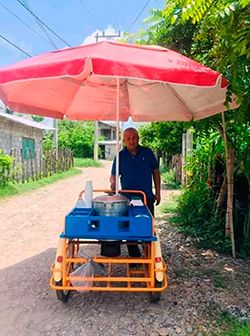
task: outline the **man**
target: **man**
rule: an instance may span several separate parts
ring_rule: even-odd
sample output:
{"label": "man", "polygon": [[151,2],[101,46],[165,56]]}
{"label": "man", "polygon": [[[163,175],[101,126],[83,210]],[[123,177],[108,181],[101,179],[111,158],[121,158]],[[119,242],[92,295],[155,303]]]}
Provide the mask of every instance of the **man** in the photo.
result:
{"label": "man", "polygon": [[[158,163],[151,149],[139,145],[139,136],[137,130],[133,128],[127,128],[123,133],[123,140],[125,147],[119,154],[119,172],[122,190],[140,190],[145,192],[147,199],[147,205],[153,216],[154,216],[154,204],[156,201],[156,205],[160,204],[161,199],[160,188],[160,175]],[[115,190],[116,159],[114,160],[111,173],[110,181],[112,190]],[[130,256],[135,257],[141,256],[138,246],[132,245],[128,247]],[[154,181],[155,195],[152,190],[152,176]]]}

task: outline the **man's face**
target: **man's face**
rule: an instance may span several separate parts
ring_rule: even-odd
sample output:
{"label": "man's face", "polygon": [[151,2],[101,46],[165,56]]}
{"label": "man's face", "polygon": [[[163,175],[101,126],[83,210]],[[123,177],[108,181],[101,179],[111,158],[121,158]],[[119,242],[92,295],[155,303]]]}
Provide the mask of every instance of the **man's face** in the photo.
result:
{"label": "man's face", "polygon": [[128,130],[130,131],[125,131],[123,135],[123,141],[125,146],[127,147],[128,151],[132,152],[137,150],[138,145],[139,141],[139,137],[137,132],[133,130]]}

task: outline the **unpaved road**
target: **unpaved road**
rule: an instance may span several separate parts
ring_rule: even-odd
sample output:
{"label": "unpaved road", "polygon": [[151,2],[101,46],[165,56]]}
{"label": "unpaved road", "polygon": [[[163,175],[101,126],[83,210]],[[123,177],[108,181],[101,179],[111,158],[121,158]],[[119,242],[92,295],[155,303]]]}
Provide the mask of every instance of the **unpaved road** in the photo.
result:
{"label": "unpaved road", "polygon": [[[1,229],[0,242],[1,249],[0,258],[0,274],[1,288],[0,311],[0,336],[37,336],[48,335],[87,336],[116,335],[120,336],[139,335],[168,335],[173,336],[200,335],[206,335],[208,328],[203,312],[206,307],[214,309],[221,305],[213,298],[218,296],[209,278],[204,283],[198,278],[188,274],[188,279],[183,276],[187,270],[191,270],[192,263],[197,257],[189,257],[193,252],[188,251],[189,247],[183,247],[180,242],[180,236],[175,232],[170,232],[171,243],[167,243],[168,237],[165,231],[164,250],[165,257],[169,258],[170,278],[170,288],[163,293],[161,303],[154,305],[150,304],[146,293],[103,293],[99,292],[85,293],[74,293],[66,305],[56,299],[55,292],[49,288],[50,266],[53,263],[59,234],[65,215],[74,205],[80,190],[84,188],[86,179],[93,179],[94,188],[108,188],[108,182],[110,167],[110,162],[104,162],[104,168],[88,168],[82,169],[82,174],[60,181],[24,195],[13,197],[0,203],[0,225]],[[227,303],[247,305],[246,296],[244,292],[233,293]],[[219,293],[225,306],[224,289]],[[172,191],[164,191],[164,199],[168,198]],[[208,262],[214,264],[216,257],[212,256]],[[164,227],[165,223],[163,219],[159,218],[160,225]],[[182,274],[179,281],[177,271],[181,269]],[[242,279],[241,288],[247,280]],[[207,255],[203,262],[207,262]],[[176,258],[176,265],[172,265]]]}
{"label": "unpaved road", "polygon": [[102,168],[97,168],[91,167],[82,169],[82,174],[65,179],[21,196],[16,196],[4,201],[0,201],[0,211],[1,233],[0,240],[1,250],[5,252],[0,254],[0,268],[4,268],[35,256],[57,246],[58,236],[64,221],[64,217],[75,204],[80,191],[84,189],[86,180],[93,179],[93,187],[96,189],[104,188],[109,188],[109,175],[111,162],[105,161]]}

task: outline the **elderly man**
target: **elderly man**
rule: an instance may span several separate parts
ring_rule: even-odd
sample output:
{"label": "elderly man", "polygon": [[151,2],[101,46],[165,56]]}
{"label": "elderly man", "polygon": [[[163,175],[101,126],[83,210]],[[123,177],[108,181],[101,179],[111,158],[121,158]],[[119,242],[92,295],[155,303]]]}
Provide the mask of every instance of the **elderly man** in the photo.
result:
{"label": "elderly man", "polygon": [[[161,199],[160,188],[160,175],[158,162],[150,148],[139,146],[139,136],[137,130],[133,128],[126,128],[123,133],[123,140],[125,148],[119,152],[119,173],[122,189],[127,190],[140,190],[145,192],[147,199],[147,205],[153,216],[154,214],[154,203],[159,204]],[[114,159],[110,180],[112,190],[115,190],[115,182],[116,164]],[[128,246],[130,256],[135,257],[140,256],[139,248],[136,245]],[[152,177],[154,182],[155,192],[154,194],[152,190]]]}

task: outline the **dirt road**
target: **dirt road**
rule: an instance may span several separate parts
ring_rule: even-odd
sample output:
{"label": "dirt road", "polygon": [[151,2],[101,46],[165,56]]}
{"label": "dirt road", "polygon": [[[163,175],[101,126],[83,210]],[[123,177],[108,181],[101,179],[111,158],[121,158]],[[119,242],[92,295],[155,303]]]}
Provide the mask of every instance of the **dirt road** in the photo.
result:
{"label": "dirt road", "polygon": [[4,268],[43,252],[48,249],[56,247],[57,238],[64,221],[64,216],[72,208],[76,201],[80,191],[84,188],[86,179],[93,179],[94,188],[109,188],[109,175],[111,162],[105,161],[102,168],[97,168],[91,167],[82,169],[82,174],[68,178],[21,196],[16,196],[4,201],[0,201],[0,213],[1,231],[0,242],[1,248],[4,253],[0,255],[0,268]]}
{"label": "dirt road", "polygon": [[[190,256],[190,248],[181,250],[180,236],[169,229],[165,232],[163,248],[165,256],[169,258],[170,280],[170,287],[162,296],[160,303],[156,305],[149,304],[147,295],[142,293],[74,293],[66,305],[56,299],[55,292],[49,289],[50,266],[53,262],[59,234],[65,215],[75,203],[80,190],[84,187],[86,179],[92,178],[95,188],[107,188],[110,168],[110,162],[105,162],[103,168],[86,168],[82,170],[82,174],[60,181],[24,195],[13,197],[0,203],[0,218],[1,226],[0,244],[1,248],[0,261],[1,300],[0,305],[0,336],[36,336],[49,335],[86,336],[117,335],[121,336],[138,335],[168,335],[172,336],[205,335],[207,327],[203,318],[203,310],[211,303],[214,310],[214,288],[209,281],[203,282],[196,278],[192,278],[192,274],[185,278],[185,270],[191,270],[193,260]],[[238,294],[237,300],[232,296],[230,303],[244,301],[245,295]],[[164,191],[163,195],[166,200],[173,191]],[[161,228],[166,228],[164,219],[159,219]],[[175,266],[171,266],[173,262],[173,255],[176,261]],[[177,273],[178,268],[182,273],[181,278]]]}

